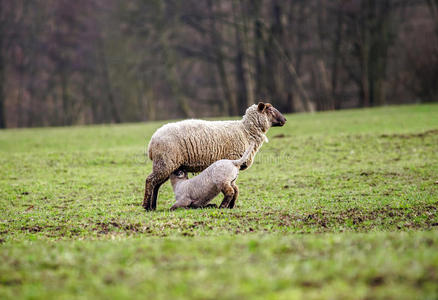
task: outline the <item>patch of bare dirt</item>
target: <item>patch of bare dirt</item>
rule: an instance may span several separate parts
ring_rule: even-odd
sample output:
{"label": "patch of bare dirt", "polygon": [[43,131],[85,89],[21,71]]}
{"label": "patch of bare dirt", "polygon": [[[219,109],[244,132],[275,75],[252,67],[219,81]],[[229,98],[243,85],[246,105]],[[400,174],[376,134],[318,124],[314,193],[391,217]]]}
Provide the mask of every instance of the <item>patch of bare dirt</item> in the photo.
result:
{"label": "patch of bare dirt", "polygon": [[241,219],[243,224],[261,224],[271,224],[280,227],[290,227],[297,230],[309,228],[317,232],[327,232],[335,230],[339,227],[351,228],[357,231],[367,230],[376,226],[383,226],[388,229],[398,230],[405,229],[430,229],[436,225],[437,212],[438,202],[432,205],[428,205],[408,208],[398,208],[387,206],[372,210],[365,210],[358,208],[353,208],[342,211],[328,211],[320,210],[316,212],[304,214],[288,214],[284,212],[265,212],[259,215],[257,214],[248,215],[238,214],[232,216]]}
{"label": "patch of bare dirt", "polygon": [[284,134],[278,134],[273,136],[274,140],[276,138],[284,138],[287,136]]}
{"label": "patch of bare dirt", "polygon": [[109,222],[100,222],[96,223],[96,226],[92,229],[98,232],[100,234],[107,234],[115,229],[121,230],[125,232],[136,233],[147,233],[152,231],[149,227],[139,223],[131,224],[133,223],[124,223],[113,221]]}
{"label": "patch of bare dirt", "polygon": [[438,135],[438,129],[431,129],[433,130],[429,130],[419,133],[401,134],[383,134],[379,136],[382,138],[399,138],[403,139],[418,138],[423,138],[427,136],[434,135]]}
{"label": "patch of bare dirt", "polygon": [[26,231],[30,233],[35,233],[39,232],[43,230],[43,227],[36,225],[34,226],[25,226],[21,227],[21,228],[22,231]]}
{"label": "patch of bare dirt", "polygon": [[[331,225],[348,225],[352,224],[356,227],[361,227],[361,224],[367,221],[379,221],[380,225],[385,225],[390,226],[402,222],[404,225],[397,225],[397,229],[408,228],[420,228],[424,226],[429,227],[434,226],[437,210],[437,205],[429,206],[409,208],[396,208],[388,206],[368,211],[357,208],[350,209],[340,212],[324,212],[312,213],[305,216],[303,220],[306,225],[316,224],[324,228],[327,228]],[[423,223],[419,223],[413,219],[420,216],[423,218]]]}
{"label": "patch of bare dirt", "polygon": [[165,219],[146,223],[139,222],[133,223],[121,220],[113,220],[106,222],[91,222],[70,228],[58,226],[47,226],[35,225],[22,227],[21,230],[30,233],[42,232],[47,235],[57,237],[66,235],[72,237],[80,234],[84,229],[93,231],[100,235],[117,234],[144,234],[152,236],[165,236],[169,234],[180,234],[186,236],[193,236],[201,232],[212,231],[227,232],[231,234],[245,234],[253,232],[281,232],[286,231],[300,233],[315,232],[336,232],[347,230],[362,232],[378,227],[387,230],[426,229],[435,229],[438,225],[438,202],[427,205],[420,205],[413,207],[397,207],[385,206],[373,209],[352,208],[340,211],[328,211],[321,207],[308,212],[293,212],[281,210],[251,211],[240,211],[220,210],[214,214],[206,211],[202,212],[202,220],[195,220]]}
{"label": "patch of bare dirt", "polygon": [[385,278],[382,276],[378,275],[378,276],[373,277],[368,280],[368,284],[371,286],[375,286],[374,287],[382,285],[385,283]]}

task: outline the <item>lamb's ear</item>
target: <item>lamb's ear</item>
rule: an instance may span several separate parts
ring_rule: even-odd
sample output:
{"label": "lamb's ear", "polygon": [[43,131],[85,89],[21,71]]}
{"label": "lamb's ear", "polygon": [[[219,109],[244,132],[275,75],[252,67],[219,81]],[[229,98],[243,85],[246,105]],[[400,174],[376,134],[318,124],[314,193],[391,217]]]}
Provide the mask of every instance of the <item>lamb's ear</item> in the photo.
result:
{"label": "lamb's ear", "polygon": [[259,102],[258,105],[258,111],[262,112],[265,108],[266,107],[265,103],[261,102]]}

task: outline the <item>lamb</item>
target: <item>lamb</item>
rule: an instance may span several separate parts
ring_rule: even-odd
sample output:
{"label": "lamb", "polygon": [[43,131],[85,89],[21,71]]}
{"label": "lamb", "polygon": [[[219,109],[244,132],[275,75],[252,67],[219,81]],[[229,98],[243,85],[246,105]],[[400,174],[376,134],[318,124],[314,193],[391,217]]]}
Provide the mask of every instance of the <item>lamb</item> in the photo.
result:
{"label": "lamb", "polygon": [[143,206],[146,210],[155,210],[158,192],[161,185],[166,182],[174,171],[179,169],[189,172],[201,172],[216,161],[223,159],[239,159],[252,142],[254,147],[246,162],[241,168],[243,170],[250,167],[256,154],[266,138],[265,134],[271,126],[283,126],[286,121],[285,117],[269,103],[260,102],[249,107],[241,120],[235,121],[208,121],[192,119],[164,125],[153,134],[148,147],[148,154],[153,163],[153,171],[146,179]]}
{"label": "lamb", "polygon": [[202,208],[214,205],[208,203],[221,192],[224,194],[224,198],[219,208],[233,208],[239,193],[238,187],[235,183],[241,166],[246,162],[255,145],[251,144],[242,157],[238,160],[220,160],[214,163],[198,175],[188,180],[187,172],[180,170],[175,171],[170,177],[171,183],[174,191],[176,202],[171,208],[171,210],[178,208]]}

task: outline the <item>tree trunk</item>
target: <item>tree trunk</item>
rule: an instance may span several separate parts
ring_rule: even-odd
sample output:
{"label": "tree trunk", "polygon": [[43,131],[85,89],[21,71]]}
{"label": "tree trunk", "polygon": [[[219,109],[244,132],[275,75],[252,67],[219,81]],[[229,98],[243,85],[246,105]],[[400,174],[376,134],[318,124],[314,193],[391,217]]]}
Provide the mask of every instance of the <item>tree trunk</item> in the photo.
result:
{"label": "tree trunk", "polygon": [[72,116],[71,118],[72,113],[71,109],[71,105],[70,101],[71,101],[68,89],[68,82],[66,72],[65,70],[62,70],[58,73],[60,73],[61,79],[61,96],[62,100],[63,114],[62,125],[66,126],[67,125],[71,125],[72,123]]}
{"label": "tree trunk", "polygon": [[314,106],[311,101],[305,89],[304,88],[300,78],[299,77],[294,66],[287,55],[285,54],[284,50],[279,43],[274,37],[272,40],[272,45],[275,50],[282,59],[284,63],[299,94],[299,98],[301,99],[305,111],[312,112],[314,111]]}
{"label": "tree trunk", "polygon": [[100,59],[100,62],[103,74],[103,79],[104,87],[107,93],[107,97],[111,114],[112,116],[112,120],[116,123],[120,123],[121,121],[118,109],[117,109],[112,89],[111,81],[107,62],[102,37],[99,36],[98,41],[98,51]]}
{"label": "tree trunk", "polygon": [[339,99],[337,90],[339,78],[339,74],[340,52],[341,46],[343,39],[342,31],[343,21],[343,15],[341,9],[341,4],[338,5],[336,12],[336,27],[335,38],[333,42],[333,49],[331,77],[331,86],[332,96],[334,100],[334,109],[340,109],[341,107]]}
{"label": "tree trunk", "polygon": [[5,102],[5,94],[4,90],[5,78],[5,72],[4,55],[3,57],[4,51],[3,47],[4,45],[4,33],[3,14],[3,2],[4,1],[0,0],[0,128],[6,128]]}
{"label": "tree trunk", "polygon": [[213,0],[208,0],[207,3],[209,14],[210,40],[211,46],[212,47],[215,59],[215,63],[220,81],[222,89],[225,99],[223,103],[223,109],[227,111],[228,115],[238,115],[238,107],[235,95],[232,93],[229,82],[225,66],[225,60],[222,48],[222,40],[216,26],[217,26],[215,13],[213,10]]}
{"label": "tree trunk", "polygon": [[234,63],[235,67],[235,75],[237,88],[237,92],[238,114],[240,115],[244,114],[248,103],[247,102],[248,95],[247,84],[245,77],[246,75],[246,71],[244,67],[245,53],[243,48],[243,44],[242,37],[238,22],[237,20],[243,17],[237,13],[238,10],[237,5],[233,5],[234,17],[234,24],[236,52]]}
{"label": "tree trunk", "polygon": [[317,82],[318,98],[319,98],[317,110],[334,110],[334,102],[332,96],[331,88],[329,80],[327,71],[324,63],[322,59],[321,59],[316,62],[316,67],[317,73],[316,71]]}
{"label": "tree trunk", "polygon": [[428,6],[432,16],[435,22],[435,27],[436,33],[438,36],[438,0],[426,0]]}
{"label": "tree trunk", "polygon": [[[246,106],[248,106],[255,103],[255,96],[254,71],[252,67],[254,65],[249,63],[250,57],[255,55],[250,51],[254,48],[250,46],[250,39],[248,29],[249,27],[248,16],[245,12],[243,2],[244,1],[240,0],[240,5],[242,14],[243,24],[243,49],[244,57],[243,62],[244,72],[244,78],[246,83],[247,91],[247,101]],[[258,18],[258,13],[256,12],[250,17],[254,18]]]}
{"label": "tree trunk", "polygon": [[262,98],[265,96],[264,75],[265,71],[263,61],[262,52],[264,40],[263,37],[263,30],[261,21],[257,18],[254,22],[254,45],[255,67],[255,92],[258,97]]}

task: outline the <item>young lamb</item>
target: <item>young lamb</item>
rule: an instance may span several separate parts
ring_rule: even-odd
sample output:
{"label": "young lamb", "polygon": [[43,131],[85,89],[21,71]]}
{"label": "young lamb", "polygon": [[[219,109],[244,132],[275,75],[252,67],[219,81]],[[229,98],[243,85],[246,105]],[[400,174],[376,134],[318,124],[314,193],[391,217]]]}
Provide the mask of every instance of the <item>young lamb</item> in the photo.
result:
{"label": "young lamb", "polygon": [[143,206],[146,210],[155,210],[158,192],[161,185],[167,180],[174,171],[179,169],[189,172],[201,172],[216,161],[223,159],[239,159],[250,144],[254,143],[254,148],[247,161],[240,169],[245,169],[251,166],[255,155],[265,140],[265,134],[271,126],[283,126],[286,121],[283,115],[269,103],[260,102],[259,104],[250,106],[241,120],[237,121],[216,121],[188,120],[167,124],[158,129],[153,135],[149,144],[148,151],[149,158],[153,161],[153,172],[146,178]]}
{"label": "young lamb", "polygon": [[187,208],[201,208],[214,205],[207,204],[221,192],[224,194],[224,198],[219,208],[233,208],[238,195],[238,188],[235,183],[241,166],[246,162],[255,145],[251,144],[242,157],[238,160],[220,160],[214,163],[198,175],[190,179],[188,177],[187,172],[180,170],[175,171],[170,177],[171,183],[174,191],[176,202],[171,208],[171,210],[182,207]]}

